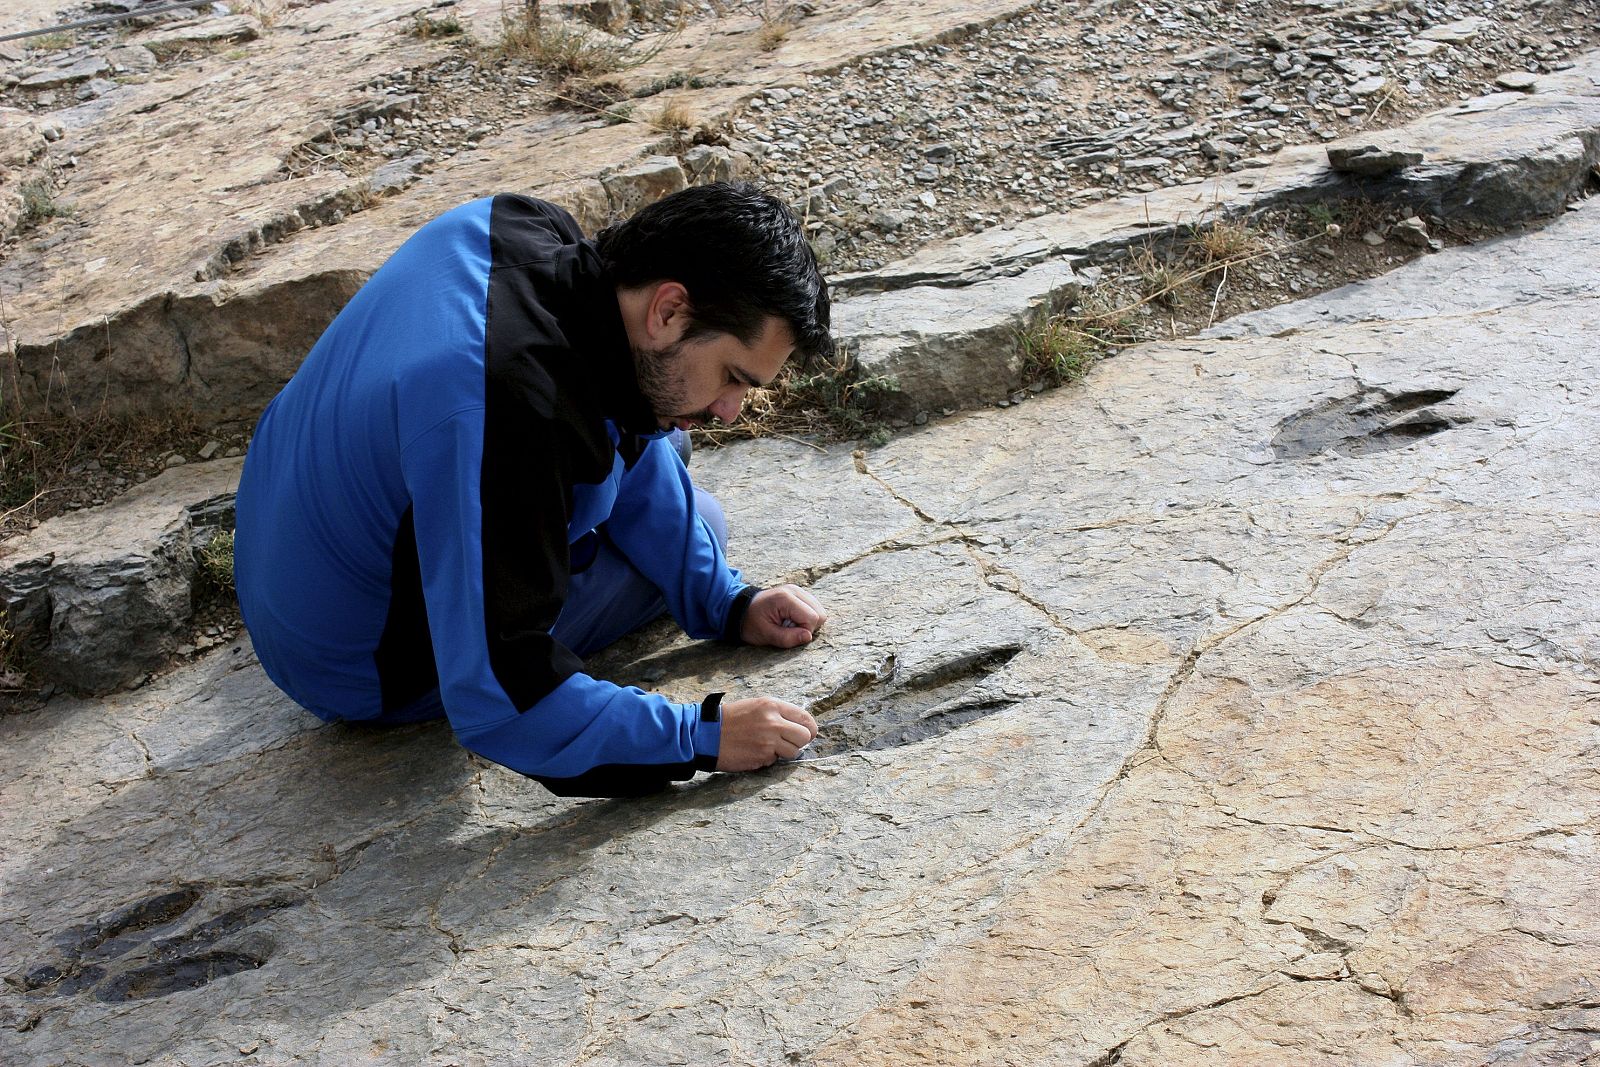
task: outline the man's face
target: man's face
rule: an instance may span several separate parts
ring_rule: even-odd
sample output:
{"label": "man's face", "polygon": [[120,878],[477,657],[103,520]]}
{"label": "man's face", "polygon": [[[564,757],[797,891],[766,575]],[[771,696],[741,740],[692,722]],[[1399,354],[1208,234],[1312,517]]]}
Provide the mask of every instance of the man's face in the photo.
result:
{"label": "man's face", "polygon": [[685,429],[717,419],[729,424],[737,418],[746,392],[771,383],[794,350],[793,333],[782,319],[768,317],[761,332],[748,347],[728,333],[686,341],[678,340],[647,348],[634,344],[633,352],[640,389],[651,405],[660,427]]}

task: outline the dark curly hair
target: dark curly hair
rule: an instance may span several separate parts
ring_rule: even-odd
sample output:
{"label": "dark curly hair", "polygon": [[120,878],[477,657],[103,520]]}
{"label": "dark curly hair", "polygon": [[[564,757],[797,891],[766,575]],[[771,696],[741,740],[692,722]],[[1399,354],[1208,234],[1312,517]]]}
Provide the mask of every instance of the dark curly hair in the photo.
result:
{"label": "dark curly hair", "polygon": [[799,219],[788,206],[751,183],[711,183],[682,190],[647,206],[628,219],[603,229],[596,237],[597,250],[618,287],[631,288],[671,279],[688,290],[693,324],[684,339],[727,333],[749,346],[760,334],[765,320],[772,315],[785,321],[794,333],[797,351],[806,363],[832,358],[835,349],[829,332],[830,303],[825,282]]}

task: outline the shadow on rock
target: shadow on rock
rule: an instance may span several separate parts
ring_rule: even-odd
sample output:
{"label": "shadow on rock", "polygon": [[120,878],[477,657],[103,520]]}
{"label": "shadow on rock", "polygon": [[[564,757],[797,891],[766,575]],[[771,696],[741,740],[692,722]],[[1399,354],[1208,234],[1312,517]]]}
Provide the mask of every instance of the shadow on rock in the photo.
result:
{"label": "shadow on rock", "polygon": [[391,728],[319,727],[269,685],[252,664],[229,675],[258,694],[241,712],[240,731],[278,738],[242,751],[233,732],[198,730],[194,746],[172,745],[144,777],[100,787],[106,795],[32,847],[24,840],[29,874],[7,886],[0,926],[0,954],[7,962],[0,991],[0,1026],[15,1031],[29,1062],[138,1062],[184,1049],[213,1053],[265,1028],[316,1036],[331,1021],[409,990],[425,989],[451,974],[461,939],[493,943],[502,930],[546,928],[584,909],[595,888],[584,880],[592,854],[620,838],[645,833],[660,819],[732,802],[777,780],[769,777],[711,778],[639,801],[569,801],[552,797],[534,783],[467,755],[443,723]]}

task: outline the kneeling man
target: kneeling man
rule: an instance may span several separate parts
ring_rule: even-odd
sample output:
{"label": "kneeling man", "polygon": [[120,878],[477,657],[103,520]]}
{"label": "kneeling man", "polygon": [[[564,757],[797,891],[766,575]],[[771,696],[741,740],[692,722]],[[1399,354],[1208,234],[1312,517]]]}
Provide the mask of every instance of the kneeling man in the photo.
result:
{"label": "kneeling man", "polygon": [[690,636],[788,648],[809,642],[828,616],[815,597],[793,585],[757,590],[725,561],[726,530],[717,503],[693,485],[671,436],[712,418],[733,421],[748,390],[772,381],[791,354],[831,354],[827,288],[797,219],[781,202],[746,185],[717,184],[680,191],[588,241],[568,213],[542,201],[507,194],[469,203],[424,226],[354,295],[262,417],[250,447],[237,500],[236,581],[244,620],[266,674],[293,699],[323,719],[402,724],[446,715],[462,744],[567,796],[641,795],[702,770],[748,771],[795,755],[817,732],[805,710],[767,696],[682,703],[584,675],[581,659],[667,610]]}

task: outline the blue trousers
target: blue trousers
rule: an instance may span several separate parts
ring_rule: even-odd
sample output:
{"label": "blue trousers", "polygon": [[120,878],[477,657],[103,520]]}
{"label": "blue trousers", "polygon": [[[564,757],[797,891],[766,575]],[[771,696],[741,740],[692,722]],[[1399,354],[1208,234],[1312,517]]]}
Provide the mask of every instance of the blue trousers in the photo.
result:
{"label": "blue trousers", "polygon": [[[660,590],[602,535],[589,565],[570,575],[567,598],[550,634],[580,657],[586,658],[661,616],[667,609]],[[413,723],[445,717],[445,712],[438,689],[409,705],[362,722],[381,724]],[[695,487],[696,508],[726,554],[728,535],[726,515],[714,496]]]}

